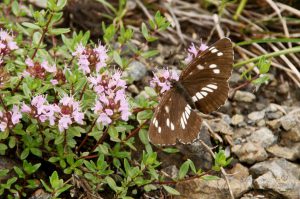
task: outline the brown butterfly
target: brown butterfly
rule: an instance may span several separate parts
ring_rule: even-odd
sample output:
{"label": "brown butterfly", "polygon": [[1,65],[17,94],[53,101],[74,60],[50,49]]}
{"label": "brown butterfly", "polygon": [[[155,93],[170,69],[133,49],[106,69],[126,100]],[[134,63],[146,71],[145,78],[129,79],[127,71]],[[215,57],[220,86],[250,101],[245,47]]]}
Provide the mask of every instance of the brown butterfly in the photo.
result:
{"label": "brown butterfly", "polygon": [[185,144],[192,143],[197,139],[200,132],[202,121],[201,117],[196,113],[196,109],[204,114],[208,114],[217,109],[227,101],[229,88],[228,81],[232,71],[233,59],[233,49],[231,41],[227,38],[223,38],[218,41],[194,58],[182,72],[178,81],[172,81],[172,88],[165,93],[156,109],[149,128],[149,140],[156,145],[173,145],[178,141]]}

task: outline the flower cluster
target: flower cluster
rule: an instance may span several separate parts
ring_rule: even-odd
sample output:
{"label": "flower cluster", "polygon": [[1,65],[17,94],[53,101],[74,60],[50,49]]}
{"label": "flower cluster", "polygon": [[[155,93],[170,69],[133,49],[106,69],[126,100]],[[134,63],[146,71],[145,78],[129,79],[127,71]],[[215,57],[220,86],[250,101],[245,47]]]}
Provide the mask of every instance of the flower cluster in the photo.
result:
{"label": "flower cluster", "polygon": [[3,62],[3,60],[4,56],[9,54],[10,52],[19,48],[16,43],[13,39],[15,38],[8,33],[8,32],[1,29],[0,30],[0,66]]}
{"label": "flower cluster", "polygon": [[22,117],[21,113],[18,106],[14,105],[11,111],[6,112],[4,111],[0,111],[0,131],[4,132],[7,128],[11,128],[15,125],[20,122],[20,120]]}
{"label": "flower cluster", "polygon": [[[24,76],[30,76],[35,78],[44,79],[45,79],[46,75],[49,74],[56,74],[57,72],[57,68],[55,64],[51,66],[48,62],[49,61],[42,61],[41,63],[37,61],[35,63],[31,58],[27,58],[25,61],[27,68],[23,73]],[[53,82],[54,84],[56,83],[54,82]]]}
{"label": "flower cluster", "polygon": [[150,86],[154,88],[161,93],[163,93],[171,88],[172,86],[171,82],[174,81],[178,81],[179,79],[179,77],[176,71],[172,70],[164,69],[165,70],[161,70],[156,73],[154,73],[154,77],[153,78],[150,82]]}
{"label": "flower cluster", "polygon": [[126,82],[121,79],[121,71],[114,71],[116,72],[112,75],[107,72],[94,76],[89,77],[89,81],[93,87],[93,90],[97,93],[97,97],[95,105],[92,109],[95,113],[95,114],[99,115],[97,122],[101,122],[105,125],[110,124],[112,120],[121,117],[122,120],[127,121],[130,114],[129,105],[126,99],[125,88],[126,90]]}
{"label": "flower cluster", "polygon": [[190,62],[200,53],[204,51],[208,48],[208,46],[202,43],[201,44],[199,47],[197,47],[192,43],[188,49],[188,55],[186,59],[185,58],[185,63],[189,63]]}
{"label": "flower cluster", "polygon": [[38,95],[31,100],[31,104],[27,106],[24,102],[21,109],[22,112],[27,113],[34,118],[38,119],[40,122],[44,122],[49,121],[49,124],[53,126],[56,122],[58,123],[59,131],[62,132],[66,129],[73,123],[83,124],[84,115],[81,111],[80,104],[73,99],[73,97],[65,96],[60,100],[58,104],[49,104],[45,96],[41,95]]}
{"label": "flower cluster", "polygon": [[85,47],[80,43],[72,54],[73,56],[77,57],[78,61],[79,68],[84,74],[88,74],[94,71],[99,72],[101,68],[105,67],[106,66],[106,62],[108,58],[107,51],[106,47],[102,45],[99,43],[95,48]]}

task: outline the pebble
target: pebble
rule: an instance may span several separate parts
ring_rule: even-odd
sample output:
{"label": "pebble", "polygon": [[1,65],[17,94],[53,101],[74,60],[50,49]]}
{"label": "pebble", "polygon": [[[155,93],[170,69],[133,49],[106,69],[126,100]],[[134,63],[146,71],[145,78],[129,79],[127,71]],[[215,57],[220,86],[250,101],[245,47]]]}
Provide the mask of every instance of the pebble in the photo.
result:
{"label": "pebble", "polygon": [[238,125],[239,125],[244,122],[244,116],[240,114],[236,114],[232,117],[231,122],[231,124],[235,126]]}
{"label": "pebble", "polygon": [[255,100],[256,98],[256,96],[252,93],[244,91],[238,91],[240,90],[236,91],[235,95],[234,96],[234,100],[241,102],[251,102]]}
{"label": "pebble", "polygon": [[252,163],[263,161],[267,159],[268,158],[268,154],[260,144],[252,143],[253,142],[249,142],[239,145],[234,145],[232,148],[232,152],[236,154],[241,162],[245,162],[249,164],[254,164]]}
{"label": "pebble", "polygon": [[261,120],[265,117],[265,111],[254,111],[256,112],[251,112],[253,113],[248,114],[248,118],[253,121],[255,122]]}
{"label": "pebble", "polygon": [[270,146],[276,142],[277,141],[277,137],[275,136],[274,135],[271,130],[265,127],[261,128],[260,129],[253,132],[252,133],[252,134],[246,139],[254,143],[256,143],[260,145],[265,148]]}
{"label": "pebble", "polygon": [[130,63],[127,68],[126,71],[129,77],[133,79],[133,81],[138,81],[142,79],[146,74],[147,73],[147,69],[145,65],[143,63],[136,61],[134,61]]}
{"label": "pebble", "polygon": [[285,131],[289,130],[294,127],[297,123],[297,118],[296,118],[292,115],[287,115],[281,118],[281,124],[284,130],[287,130]]}

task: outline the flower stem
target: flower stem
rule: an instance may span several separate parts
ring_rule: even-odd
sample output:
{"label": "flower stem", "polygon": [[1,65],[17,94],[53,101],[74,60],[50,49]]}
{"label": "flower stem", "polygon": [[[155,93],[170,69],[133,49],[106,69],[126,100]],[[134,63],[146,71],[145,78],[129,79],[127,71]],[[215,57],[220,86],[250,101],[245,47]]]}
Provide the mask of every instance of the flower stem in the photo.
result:
{"label": "flower stem", "polygon": [[85,144],[89,136],[90,131],[91,132],[95,125],[97,120],[97,117],[92,124],[89,130],[86,134],[86,135],[76,150],[76,152],[79,152],[80,148]]}
{"label": "flower stem", "polygon": [[149,121],[149,120],[150,119],[146,120],[138,127],[132,131],[131,132],[125,139],[124,141],[126,141],[137,134],[142,127]]}
{"label": "flower stem", "polygon": [[109,127],[107,127],[104,132],[100,139],[99,139],[95,145],[92,149],[91,152],[92,152],[101,144],[102,144],[107,137],[108,135],[108,131]]}

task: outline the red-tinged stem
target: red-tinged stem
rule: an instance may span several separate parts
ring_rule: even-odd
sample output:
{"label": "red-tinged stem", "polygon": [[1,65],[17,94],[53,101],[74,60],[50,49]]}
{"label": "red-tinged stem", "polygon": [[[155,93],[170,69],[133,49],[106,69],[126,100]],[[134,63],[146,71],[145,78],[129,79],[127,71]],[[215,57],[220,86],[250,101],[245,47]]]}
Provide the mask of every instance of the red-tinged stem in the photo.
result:
{"label": "red-tinged stem", "polygon": [[88,82],[86,82],[81,92],[79,100],[81,100],[85,91],[88,84],[86,83]]}
{"label": "red-tinged stem", "polygon": [[0,93],[0,102],[2,105],[6,113],[8,113],[9,112],[7,106],[5,105],[1,95]]}
{"label": "red-tinged stem", "polygon": [[87,132],[85,137],[80,144],[76,150],[78,153],[80,149],[84,144],[85,144],[89,136],[90,131],[91,132],[95,125],[97,120],[97,117],[92,124],[88,132]]}
{"label": "red-tinged stem", "polygon": [[[50,23],[53,17],[53,14],[50,14],[49,20],[47,22],[43,30],[42,35],[37,46],[34,51],[33,56],[32,54],[31,59],[34,59],[41,44],[44,39],[47,32],[48,32],[49,26]],[[20,80],[16,86],[12,91],[11,93],[14,94],[17,90],[22,82],[24,78],[23,75]]]}
{"label": "red-tinged stem", "polygon": [[35,59],[33,58],[35,57],[38,50],[41,44],[44,39],[47,32],[48,32],[49,26],[50,23],[53,17],[53,14],[50,14],[50,16],[43,30],[42,35],[36,48],[35,49],[35,50],[32,56],[31,55],[31,59]]}
{"label": "red-tinged stem", "polygon": [[108,131],[109,127],[107,127],[104,132],[100,139],[99,139],[92,149],[91,152],[93,152],[98,146],[104,142],[104,141],[108,136]]}
{"label": "red-tinged stem", "polygon": [[126,141],[137,134],[142,127],[149,121],[149,120],[150,119],[146,120],[138,127],[132,131],[130,133],[125,139],[124,141]]}
{"label": "red-tinged stem", "polygon": [[232,89],[232,95],[233,93],[232,97],[236,91],[247,86],[253,81],[258,78],[259,78],[259,74],[258,74],[251,79],[252,80],[247,80],[247,81]]}

